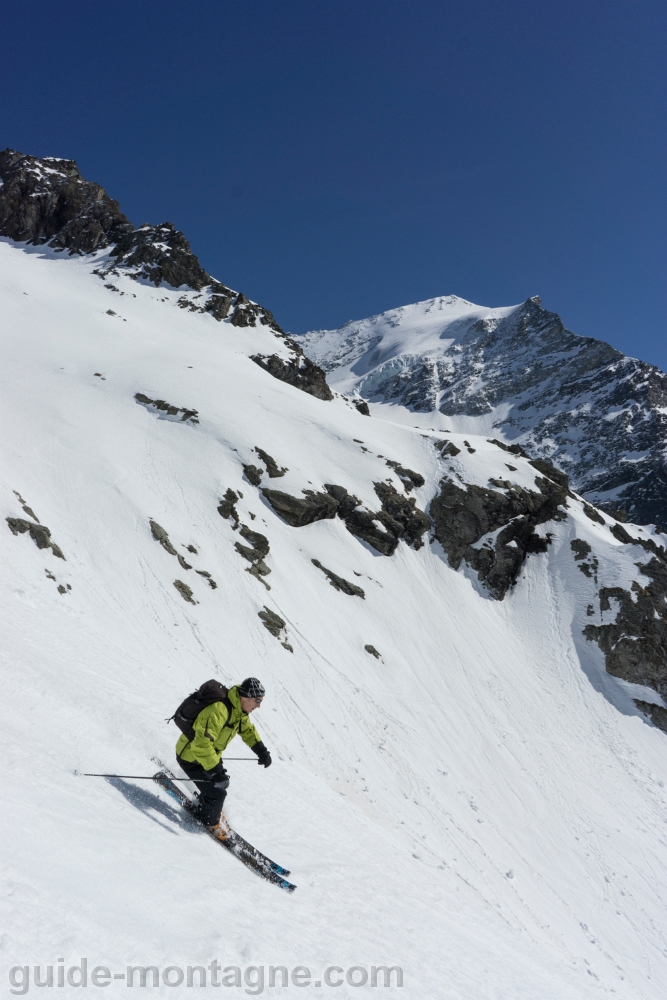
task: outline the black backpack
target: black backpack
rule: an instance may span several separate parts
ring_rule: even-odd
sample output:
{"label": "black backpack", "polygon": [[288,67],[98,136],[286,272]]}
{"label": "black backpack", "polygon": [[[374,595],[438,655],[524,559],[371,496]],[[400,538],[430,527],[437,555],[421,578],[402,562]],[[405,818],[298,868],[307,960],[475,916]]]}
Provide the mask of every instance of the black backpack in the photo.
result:
{"label": "black backpack", "polygon": [[196,737],[193,725],[198,715],[203,709],[216,702],[223,702],[227,708],[230,720],[234,708],[228,698],[228,688],[217,680],[213,679],[201,685],[199,689],[190,694],[179,706],[174,715],[166,721],[173,720],[177,726],[187,737],[191,741]]}

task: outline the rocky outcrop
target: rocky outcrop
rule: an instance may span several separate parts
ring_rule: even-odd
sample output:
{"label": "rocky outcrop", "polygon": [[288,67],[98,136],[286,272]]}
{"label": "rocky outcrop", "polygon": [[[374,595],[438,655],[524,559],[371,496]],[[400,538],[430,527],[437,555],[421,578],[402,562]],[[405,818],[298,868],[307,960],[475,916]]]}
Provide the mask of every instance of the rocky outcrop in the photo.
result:
{"label": "rocky outcrop", "polygon": [[265,488],[260,491],[277,514],[285,521],[293,527],[301,527],[323,519],[330,519],[335,517],[338,507],[337,501],[327,493],[320,493],[310,490],[304,490],[305,498],[294,497],[289,494],[279,491]]}
{"label": "rocky outcrop", "polygon": [[332,519],[337,515],[344,521],[348,531],[365,542],[384,555],[392,556],[401,538],[414,547],[419,548],[422,544],[421,537],[430,525],[429,517],[416,507],[416,501],[398,494],[394,487],[383,483],[377,483],[374,488],[382,504],[382,509],[374,512],[361,508],[359,499],[350,494],[344,487],[333,484],[325,484],[326,494],[304,489],[305,499],[295,497],[279,491],[263,489],[262,493],[279,516],[293,527],[299,527],[324,519]]}
{"label": "rocky outcrop", "polygon": [[598,580],[598,561],[596,557],[591,554],[592,552],[591,546],[583,540],[579,539],[574,539],[570,543],[574,558],[581,572],[588,577],[594,579],[596,585]]}
{"label": "rocky outcrop", "polygon": [[173,581],[173,585],[178,591],[186,602],[194,605],[198,603],[198,602],[194,600],[192,589],[182,581],[178,580]]}
{"label": "rocky outcrop", "polygon": [[286,622],[278,615],[265,605],[263,611],[258,612],[258,616],[262,621],[265,627],[270,633],[281,641],[281,645],[290,652],[293,652],[293,648],[286,640],[285,636]]}
{"label": "rocky outcrop", "polygon": [[641,700],[634,699],[635,705],[646,715],[651,719],[655,726],[667,733],[667,709],[661,706]]}
{"label": "rocky outcrop", "polygon": [[270,574],[271,570],[264,561],[270,550],[269,540],[263,534],[253,531],[245,525],[241,525],[239,533],[250,545],[244,545],[239,542],[235,542],[235,549],[244,559],[248,560],[251,564],[247,571],[262,583],[267,589],[271,589],[268,583],[263,578]]}
{"label": "rocky outcrop", "polygon": [[186,561],[182,555],[176,551],[169,538],[168,534],[165,529],[152,519],[149,519],[150,528],[154,539],[158,541],[169,554],[176,557],[183,569],[188,570],[192,568]]}
{"label": "rocky outcrop", "polygon": [[221,500],[217,509],[219,514],[226,519],[231,519],[233,522],[233,529],[235,530],[239,527],[240,521],[239,515],[236,506],[237,501],[242,498],[242,494],[234,492],[231,488],[227,488],[223,499]]}
{"label": "rocky outcrop", "polygon": [[[479,579],[494,598],[501,600],[516,581],[528,554],[546,551],[551,537],[538,535],[535,527],[553,520],[563,520],[566,516],[564,509],[568,492],[567,476],[541,462],[540,469],[548,469],[550,478],[536,477],[537,493],[507,482],[501,488],[489,489],[475,485],[461,486],[447,479],[442,480],[440,494],[431,501],[430,514],[435,526],[435,536],[445,550],[450,565],[457,570],[463,560],[477,573]],[[479,545],[484,536],[489,536]]]}
{"label": "rocky outcrop", "polygon": [[604,613],[617,609],[614,623],[599,625],[588,624],[583,631],[587,639],[597,641],[605,656],[605,664],[608,672],[627,681],[651,687],[667,701],[667,553],[647,539],[657,550],[648,562],[637,562],[637,567],[646,581],[644,586],[635,581],[629,590],[619,587],[601,587],[599,593],[600,610]]}
{"label": "rocky outcrop", "polygon": [[279,467],[275,460],[267,453],[258,447],[255,447],[255,451],[261,460],[265,465],[269,478],[278,478],[284,476],[287,471],[289,471],[287,467]]}
{"label": "rocky outcrop", "polygon": [[372,644],[366,644],[364,647],[365,651],[377,659],[381,659],[381,654],[377,650]]}
{"label": "rocky outcrop", "polygon": [[422,487],[425,483],[424,477],[420,474],[402,466],[398,462],[391,460],[386,460],[386,465],[394,469],[396,474],[403,484],[406,492],[410,492],[415,487]]}
{"label": "rocky outcrop", "polygon": [[322,400],[328,401],[333,399],[333,394],[327,383],[324,371],[312,361],[304,355],[302,348],[290,338],[285,338],[285,343],[290,351],[290,356],[287,360],[275,354],[268,356],[259,354],[252,356],[252,360],[275,378],[294,386]]}
{"label": "rocky outcrop", "polygon": [[409,498],[401,495],[389,484],[379,482],[374,484],[375,491],[382,504],[382,510],[392,519],[392,530],[396,530],[393,525],[397,523],[402,529],[398,536],[417,550],[423,546],[422,536],[430,527],[430,518],[416,506],[416,498]]}
{"label": "rocky outcrop", "polygon": [[100,185],[87,181],[81,176],[75,161],[51,157],[40,159],[6,148],[0,155],[0,234],[13,240],[39,245],[47,243],[56,250],[67,250],[71,253],[90,253],[113,244],[133,230],[133,226],[120,210],[118,203],[109,197]]}
{"label": "rocky outcrop", "polygon": [[52,541],[50,529],[42,524],[29,522],[23,519],[17,518],[7,517],[6,520],[10,529],[14,535],[28,533],[39,549],[50,548],[55,556],[65,560],[65,556],[59,546]]}
{"label": "rocky outcrop", "polygon": [[244,464],[243,466],[244,474],[252,486],[260,486],[263,470],[252,464]]}
{"label": "rocky outcrop", "polygon": [[337,590],[351,596],[358,596],[365,600],[365,593],[363,589],[353,584],[341,577],[337,575],[322,565],[318,560],[313,558],[310,562],[323,572],[328,579],[330,584]]}
{"label": "rocky outcrop", "polygon": [[194,409],[180,408],[159,399],[155,400],[151,399],[142,393],[138,392],[135,396],[136,401],[140,404],[151,410],[161,412],[170,417],[176,417],[180,414],[180,421],[188,421],[194,424],[199,424],[198,411]]}
{"label": "rocky outcrop", "polygon": [[[110,254],[116,267],[121,266],[135,278],[147,280],[158,286],[165,282],[175,288],[185,286],[197,291],[211,284],[211,279],[192,252],[187,238],[169,222],[156,226],[145,224],[138,229],[127,232],[120,236]],[[225,292],[232,294],[231,290],[224,288]]]}

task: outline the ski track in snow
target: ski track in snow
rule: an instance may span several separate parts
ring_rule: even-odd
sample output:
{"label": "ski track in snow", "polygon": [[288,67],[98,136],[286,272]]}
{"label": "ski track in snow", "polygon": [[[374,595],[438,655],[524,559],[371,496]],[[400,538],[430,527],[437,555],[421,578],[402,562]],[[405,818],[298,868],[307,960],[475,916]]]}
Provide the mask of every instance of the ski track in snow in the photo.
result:
{"label": "ski track in snow", "polygon": [[[1,240],[3,462],[0,474],[2,517],[24,517],[15,489],[48,527],[67,561],[0,526],[2,589],[0,637],[4,682],[2,965],[90,964],[118,971],[129,965],[305,965],[317,979],[326,966],[400,965],[406,978],[400,995],[417,1000],[662,1000],[667,989],[665,737],[637,711],[626,688],[605,672],[601,651],[580,635],[596,586],[578,570],[568,543],[576,535],[593,545],[604,585],[626,585],[637,576],[635,547],[620,545],[573,500],[547,554],[529,557],[517,587],[499,604],[462,571],[451,571],[436,544],[384,558],[354,538],[338,518],[295,529],[283,523],[243,476],[242,463],[261,465],[253,448],[260,446],[290,471],[261,484],[294,494],[338,482],[377,510],[373,481],[395,478],[386,457],[423,473],[427,484],[413,494],[424,509],[449,466],[482,485],[516,463],[514,481],[533,486],[535,472],[480,437],[470,441],[477,452],[441,462],[428,431],[356,413],[340,399],[328,404],[273,379],[248,358],[276,343],[268,328],[241,329],[175,308],[180,292],[114,278],[124,295],[105,290],[91,262]],[[270,770],[232,761],[228,816],[240,834],[290,870],[299,890],[291,897],[256,878],[188,822],[168,796],[150,782],[81,777],[84,770],[151,775],[156,755],[172,766],[176,730],[162,722],[188,692],[213,675],[231,684],[250,674],[261,676],[269,692],[255,722],[275,758]],[[233,547],[239,536],[215,509],[228,486],[241,493],[240,520],[270,539],[268,592]],[[161,419],[133,400],[136,391],[199,410],[199,426]],[[291,655],[256,617],[265,604],[286,620]],[[312,560],[363,586],[366,600],[336,592]],[[150,536],[149,517],[160,523],[193,569],[187,571]],[[191,586],[197,605],[186,604],[172,584],[178,578]],[[189,996],[189,989],[159,986],[151,996]],[[333,995],[348,999],[369,991],[343,985]],[[124,997],[125,983],[111,983],[103,997]],[[229,755],[253,757],[238,740]],[[196,569],[209,571],[218,586],[213,591]],[[366,642],[377,646],[380,661],[364,652]],[[310,993],[291,985],[280,996]]]}

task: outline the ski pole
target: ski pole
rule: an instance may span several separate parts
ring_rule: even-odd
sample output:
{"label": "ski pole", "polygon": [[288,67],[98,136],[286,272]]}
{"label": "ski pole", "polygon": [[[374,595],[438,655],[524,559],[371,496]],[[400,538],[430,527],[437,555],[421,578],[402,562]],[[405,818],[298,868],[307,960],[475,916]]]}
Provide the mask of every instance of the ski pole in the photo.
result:
{"label": "ski pole", "polygon": [[[84,773],[80,773],[80,776],[95,776],[109,778],[118,778],[140,780],[153,780],[155,776],[154,775],[148,776],[113,774],[101,773]],[[179,778],[174,778],[171,780],[182,781],[200,781],[202,782],[213,781],[213,779],[201,779]],[[255,758],[226,758],[223,760],[237,760],[254,761]]]}
{"label": "ski pole", "polygon": [[[116,778],[140,780],[154,780],[154,776],[125,775],[115,774],[82,773],[78,776],[95,776],[109,778]],[[169,780],[182,781],[191,781],[198,780],[200,779],[178,778],[174,778]],[[212,779],[201,779],[202,783]]]}

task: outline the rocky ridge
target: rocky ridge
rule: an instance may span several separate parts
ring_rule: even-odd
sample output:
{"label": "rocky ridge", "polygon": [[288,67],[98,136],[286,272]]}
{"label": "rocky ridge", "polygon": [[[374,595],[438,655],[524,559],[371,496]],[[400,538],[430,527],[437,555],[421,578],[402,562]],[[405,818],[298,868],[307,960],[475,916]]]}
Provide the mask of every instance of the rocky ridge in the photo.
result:
{"label": "rocky ridge", "polygon": [[543,309],[537,296],[516,307],[487,309],[450,295],[401,308],[330,331],[314,331],[301,338],[305,349],[325,370],[333,387],[378,402],[399,404],[419,413],[440,412],[456,426],[456,418],[466,418],[466,428],[478,421],[480,434],[492,427],[495,435],[523,446],[533,456],[548,459],[569,476],[574,488],[596,505],[638,523],[667,524],[667,376],[656,367],[628,357],[600,340],[576,335],[565,328],[558,315]]}
{"label": "rocky ridge", "polygon": [[323,400],[333,399],[322,369],[304,355],[301,345],[285,335],[269,310],[213,278],[201,265],[185,236],[168,221],[156,226],[147,223],[135,228],[101,186],[82,177],[75,161],[51,157],[39,158],[8,149],[0,152],[0,236],[33,245],[47,245],[56,252],[84,255],[108,250],[93,271],[105,280],[124,274],[136,280],[184,290],[178,302],[179,308],[209,314],[218,321],[227,321],[236,328],[266,326],[276,335],[282,347],[273,354],[254,354],[251,359],[274,377]]}

